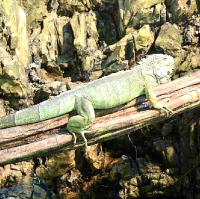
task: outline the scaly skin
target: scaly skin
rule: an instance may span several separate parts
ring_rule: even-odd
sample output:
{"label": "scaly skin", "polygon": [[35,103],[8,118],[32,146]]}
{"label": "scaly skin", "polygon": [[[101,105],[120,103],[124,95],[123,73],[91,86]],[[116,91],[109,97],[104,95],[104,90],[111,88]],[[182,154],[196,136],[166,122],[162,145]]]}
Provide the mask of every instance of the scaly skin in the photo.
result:
{"label": "scaly skin", "polygon": [[74,137],[74,142],[76,142],[76,138],[75,133],[81,134],[87,148],[87,141],[84,135],[85,128],[93,122],[95,118],[95,113],[94,109],[105,109],[115,107],[123,104],[143,94],[145,94],[153,107],[157,109],[163,110],[168,113],[173,112],[163,104],[157,102],[156,96],[154,92],[154,86],[170,81],[174,67],[174,60],[171,56],[159,54],[155,54],[153,55],[148,55],[144,60],[140,61],[138,66],[131,70],[119,72],[102,78],[89,83],[72,91],[68,91],[54,98],[31,107],[6,116],[0,119],[0,128],[4,128],[38,122],[59,116],[75,110],[79,114],[70,118],[67,127]]}

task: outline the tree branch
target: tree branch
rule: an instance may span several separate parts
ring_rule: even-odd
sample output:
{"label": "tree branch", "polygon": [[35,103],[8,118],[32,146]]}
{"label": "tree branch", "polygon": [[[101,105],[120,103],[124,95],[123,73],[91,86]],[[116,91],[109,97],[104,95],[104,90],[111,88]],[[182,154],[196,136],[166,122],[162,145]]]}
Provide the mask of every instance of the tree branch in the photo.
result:
{"label": "tree branch", "polygon": [[[4,164],[48,154],[77,148],[84,145],[82,139],[79,139],[77,144],[73,146],[72,136],[68,134],[65,127],[68,121],[68,114],[60,117],[33,124],[24,125],[0,130],[0,165]],[[88,140],[89,145],[108,140],[121,136],[146,126],[168,119],[164,112],[152,109],[145,110],[145,105],[143,104],[148,102],[145,97],[141,96],[125,105],[106,110],[102,110],[96,111],[97,117],[92,125],[87,130],[86,136]],[[169,101],[166,105],[174,111],[173,117],[174,116],[191,109],[200,106],[200,71],[194,73],[175,80],[166,84],[156,87],[155,90],[159,100],[163,100],[169,97]]]}

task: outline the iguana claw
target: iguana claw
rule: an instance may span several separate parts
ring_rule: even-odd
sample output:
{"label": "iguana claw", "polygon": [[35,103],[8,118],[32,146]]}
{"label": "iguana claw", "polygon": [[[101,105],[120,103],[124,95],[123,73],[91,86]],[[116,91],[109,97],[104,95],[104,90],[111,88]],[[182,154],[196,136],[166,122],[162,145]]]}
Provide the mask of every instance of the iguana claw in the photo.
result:
{"label": "iguana claw", "polygon": [[170,114],[174,114],[174,113],[171,109],[164,105],[171,99],[168,98],[166,99],[161,102],[162,106],[161,110],[162,110],[167,114],[167,118]]}
{"label": "iguana claw", "polygon": [[[86,132],[84,131],[80,131],[79,133],[82,137],[84,141],[85,147],[85,155],[87,155],[87,149],[88,145],[87,144],[87,140],[84,134]],[[73,138],[74,144],[75,145],[77,141],[76,133],[72,132],[70,132]]]}
{"label": "iguana claw", "polygon": [[70,132],[73,138],[74,144],[76,144],[76,139],[77,141],[76,134],[72,132],[71,132]]}
{"label": "iguana claw", "polygon": [[82,137],[85,144],[85,150],[87,150],[88,145],[87,144],[87,140],[84,134],[85,133],[84,130],[80,132],[80,134]]}
{"label": "iguana claw", "polygon": [[174,114],[174,112],[169,108],[165,106],[161,109],[167,114],[167,116],[168,118],[170,114]]}

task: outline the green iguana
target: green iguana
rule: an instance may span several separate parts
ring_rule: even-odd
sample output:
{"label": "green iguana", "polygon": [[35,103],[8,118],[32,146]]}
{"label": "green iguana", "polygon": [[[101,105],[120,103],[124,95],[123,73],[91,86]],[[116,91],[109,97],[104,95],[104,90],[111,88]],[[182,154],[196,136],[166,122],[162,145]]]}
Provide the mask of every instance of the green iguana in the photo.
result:
{"label": "green iguana", "polygon": [[62,115],[70,112],[76,109],[78,115],[71,117],[67,125],[67,129],[74,136],[74,143],[76,143],[76,133],[80,134],[83,138],[87,148],[87,141],[84,134],[85,128],[93,122],[95,118],[95,113],[94,109],[107,109],[121,105],[145,93],[149,101],[152,106],[157,109],[163,110],[168,113],[173,112],[162,103],[158,102],[154,90],[154,86],[170,81],[174,68],[174,60],[171,56],[160,54],[147,55],[148,56],[140,61],[138,65],[131,70],[123,71],[98,79],[83,86],[66,92],[54,98],[28,108],[16,112],[16,113],[0,118],[0,129],[4,128],[32,123],[35,123]]}

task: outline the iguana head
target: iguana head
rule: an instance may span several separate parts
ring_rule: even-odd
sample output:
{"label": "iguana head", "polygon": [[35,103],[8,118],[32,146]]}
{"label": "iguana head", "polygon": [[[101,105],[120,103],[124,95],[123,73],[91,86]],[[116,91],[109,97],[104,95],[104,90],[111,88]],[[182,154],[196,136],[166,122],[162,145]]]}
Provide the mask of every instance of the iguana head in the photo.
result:
{"label": "iguana head", "polygon": [[142,64],[144,66],[143,69],[147,75],[153,77],[157,84],[162,84],[167,82],[170,81],[173,74],[174,68],[174,59],[172,56],[161,54],[151,54],[153,55],[148,55],[145,59],[141,60],[140,65]]}

